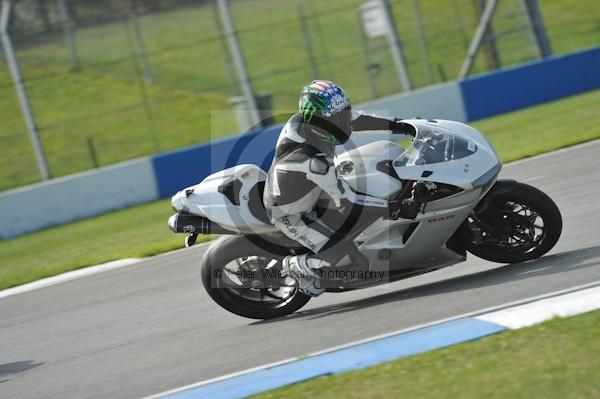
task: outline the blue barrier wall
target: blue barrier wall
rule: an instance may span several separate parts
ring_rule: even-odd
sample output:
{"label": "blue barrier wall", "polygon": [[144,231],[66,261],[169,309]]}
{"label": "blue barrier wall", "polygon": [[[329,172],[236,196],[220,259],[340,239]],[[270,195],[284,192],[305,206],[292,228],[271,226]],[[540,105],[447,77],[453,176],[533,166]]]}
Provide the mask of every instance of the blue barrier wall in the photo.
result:
{"label": "blue barrier wall", "polygon": [[[0,193],[0,237],[10,237],[52,225],[60,224],[128,206],[171,196],[178,190],[197,183],[212,173],[241,163],[251,163],[267,169],[272,159],[275,145],[281,125],[256,133],[240,135],[155,156],[150,159],[145,158],[61,178]],[[466,121],[471,121],[531,106],[582,92],[600,88],[600,48],[594,48],[473,77],[461,82],[450,82],[380,99],[364,104],[358,104],[354,108],[402,117],[421,116]],[[358,133],[352,136],[358,146],[364,138]],[[24,208],[30,209],[26,214],[17,210]],[[40,208],[39,198],[46,198]]]}
{"label": "blue barrier wall", "polygon": [[460,83],[467,119],[471,121],[539,104],[582,92],[600,88],[600,48],[594,48],[562,56],[552,57],[536,62],[469,78]]}
{"label": "blue barrier wall", "polygon": [[[471,121],[535,105],[582,92],[600,88],[600,48],[593,48],[561,56],[553,57],[519,66],[472,77],[460,82],[451,82],[377,100],[364,104],[358,104],[355,108],[383,114],[410,117],[415,115],[464,121]],[[242,163],[252,163],[267,169],[272,159],[274,146],[282,125],[278,125],[258,133],[244,134],[210,143],[160,155],[152,159],[160,198],[169,197],[182,188],[195,184],[211,173]]]}
{"label": "blue barrier wall", "polygon": [[238,164],[255,164],[266,170],[271,163],[277,138],[281,129],[281,125],[277,125],[258,132],[247,133],[196,146],[159,155],[152,159],[159,194],[161,198],[170,197],[182,188],[196,184],[210,174]]}
{"label": "blue barrier wall", "polygon": [[125,207],[151,202],[158,198],[155,174],[150,158],[145,157],[138,159],[108,166],[6,191],[0,193],[0,238],[5,239],[51,226],[86,218]]}
{"label": "blue barrier wall", "polygon": [[[238,164],[249,163],[257,165],[267,170],[273,158],[275,144],[282,125],[278,125],[257,133],[248,133],[160,155],[153,158],[153,162],[160,198],[169,197],[183,188],[196,184],[210,174]],[[458,82],[449,82],[383,98],[355,106],[356,109],[388,116],[410,117],[414,116],[443,118],[461,121],[466,121]],[[352,142],[348,142],[349,149],[386,136],[363,135],[359,132],[354,134]]]}

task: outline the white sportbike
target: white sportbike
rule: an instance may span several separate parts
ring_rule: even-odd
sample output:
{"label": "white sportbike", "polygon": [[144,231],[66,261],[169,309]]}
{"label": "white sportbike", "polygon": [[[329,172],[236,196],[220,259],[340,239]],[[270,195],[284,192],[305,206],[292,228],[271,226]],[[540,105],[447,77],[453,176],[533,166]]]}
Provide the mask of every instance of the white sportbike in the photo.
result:
{"label": "white sportbike", "polygon": [[[562,217],[556,205],[546,194],[531,186],[508,179],[497,179],[502,165],[494,149],[481,133],[469,126],[458,122],[444,120],[406,119],[407,131],[340,153],[335,161],[338,176],[344,179],[354,191],[396,203],[422,195],[415,219],[401,217],[400,212],[390,211],[388,215],[374,214],[367,208],[357,207],[347,214],[347,220],[337,233],[355,244],[370,261],[370,270],[352,270],[351,263],[327,280],[327,292],[340,292],[398,280],[433,271],[465,261],[467,252],[492,262],[517,263],[541,257],[555,245],[562,232]],[[256,165],[244,164],[210,175],[198,184],[178,192],[171,200],[176,213],[168,221],[173,232],[188,234],[186,245],[193,245],[199,234],[223,234],[204,253],[201,263],[203,284],[209,295],[222,307],[244,317],[264,319],[282,316],[295,312],[307,303],[311,297],[299,291],[297,281],[282,272],[281,261],[286,256],[307,253],[305,248],[286,237],[270,224],[262,202],[266,173]]]}

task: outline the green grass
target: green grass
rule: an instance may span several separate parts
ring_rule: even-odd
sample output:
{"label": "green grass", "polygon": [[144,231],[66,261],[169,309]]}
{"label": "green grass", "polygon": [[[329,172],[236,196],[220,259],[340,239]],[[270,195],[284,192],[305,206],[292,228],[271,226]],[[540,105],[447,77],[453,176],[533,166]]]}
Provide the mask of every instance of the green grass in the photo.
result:
{"label": "green grass", "polygon": [[[52,176],[58,176],[93,167],[87,141],[88,137],[93,139],[99,164],[105,165],[130,158],[138,157],[155,151],[154,133],[160,150],[174,149],[181,146],[209,140],[220,134],[212,134],[210,115],[212,109],[221,109],[227,106],[223,98],[212,94],[199,95],[188,91],[160,86],[147,88],[148,103],[153,116],[154,130],[146,119],[146,110],[139,100],[139,85],[119,80],[109,75],[70,72],[58,81],[44,80],[31,85],[32,108],[41,111],[36,114]],[[0,190],[10,187],[39,180],[39,172],[36,168],[27,134],[22,125],[20,110],[12,97],[0,96],[0,114],[6,113],[11,116],[4,119],[0,127]],[[235,121],[222,118],[211,122],[217,126],[215,132],[225,132],[233,130]],[[0,72],[0,86],[9,82],[8,77]],[[97,115],[93,120],[82,118],[82,114]],[[46,72],[52,68],[42,68]]]}
{"label": "green grass", "polygon": [[478,340],[394,361],[363,370],[315,379],[255,396],[262,399],[275,398],[412,398],[464,399],[497,398],[543,398],[547,399],[586,398],[600,398],[600,339],[600,310],[569,318],[556,319],[525,329],[505,332]]}
{"label": "green grass", "polygon": [[493,117],[471,124],[485,134],[492,142],[503,162],[507,162],[535,155],[600,137],[600,89],[590,92],[506,114]]}
{"label": "green grass", "polygon": [[[171,212],[168,200],[148,204],[53,228],[0,242],[0,289],[24,283],[63,272],[119,258],[147,256],[182,247],[183,236],[171,234],[166,225],[166,221]],[[600,102],[600,89],[592,92],[477,122],[475,126],[486,134],[491,140],[504,162],[560,148],[600,137],[600,114],[597,107]]]}
{"label": "green grass", "polygon": [[[150,114],[161,151],[206,140],[237,131],[232,116],[211,120],[211,111],[229,109],[227,98],[232,95],[228,80],[224,53],[216,34],[215,15],[213,6],[197,6],[141,17],[140,21],[157,85],[147,88],[148,111],[144,108],[135,59],[131,54],[124,23],[108,23],[76,30],[76,37],[83,67],[80,72],[69,71],[70,64],[62,36],[58,34],[43,38],[33,46],[16,42],[26,84],[53,175],[60,176],[92,167],[87,145],[88,137],[94,140],[101,166],[156,151],[148,118]],[[371,99],[356,9],[363,0],[330,0],[326,2],[299,0],[246,0],[232,2],[232,11],[255,90],[273,92],[275,110],[295,109],[300,86],[312,79],[296,7],[303,5],[321,77],[336,80],[350,93],[355,103]],[[472,0],[420,0],[436,83],[442,79],[438,70],[443,69],[449,79],[456,77],[465,53],[465,38],[470,41],[475,21]],[[0,190],[40,180],[34,158],[6,65],[0,64]],[[541,6],[555,52],[562,53],[597,44],[600,40],[600,8],[595,0],[542,0]],[[410,0],[399,0],[394,3],[394,12],[414,86],[419,87],[428,84],[423,56],[416,37],[417,31]],[[371,61],[381,62],[382,70],[377,82],[379,96],[395,93],[401,89],[384,39],[376,39],[371,42]],[[498,43],[503,66],[533,60],[534,54],[526,31],[504,34]],[[523,24],[523,18],[513,16],[520,8],[521,0],[505,0],[500,3],[494,29],[499,33]],[[487,68],[481,56],[473,71],[480,72]],[[315,10],[323,33],[320,37],[314,13]],[[457,5],[460,15],[455,15],[452,3]],[[376,46],[383,48],[378,57]]]}
{"label": "green grass", "polygon": [[[55,275],[67,271],[112,260],[131,257],[143,257],[183,247],[183,236],[173,234],[167,227],[167,219],[172,213],[169,201],[163,200],[149,204],[119,211],[38,232],[7,241],[0,242],[0,289]],[[200,236],[199,243],[208,237]]]}

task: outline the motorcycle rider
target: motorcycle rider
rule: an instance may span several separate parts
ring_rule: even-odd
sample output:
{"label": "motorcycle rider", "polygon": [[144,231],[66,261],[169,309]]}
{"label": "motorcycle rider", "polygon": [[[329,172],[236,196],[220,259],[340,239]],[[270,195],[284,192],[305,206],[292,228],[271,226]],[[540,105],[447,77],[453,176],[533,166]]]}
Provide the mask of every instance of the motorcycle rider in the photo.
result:
{"label": "motorcycle rider", "polygon": [[320,220],[315,210],[320,199],[325,195],[335,204],[340,220],[344,219],[348,209],[354,207],[368,208],[382,216],[389,215],[390,210],[399,211],[403,217],[416,217],[420,204],[413,198],[402,203],[393,202],[354,192],[343,179],[338,178],[333,162],[335,146],[346,143],[353,130],[380,130],[413,134],[413,128],[396,118],[390,119],[372,115],[353,113],[349,98],[340,86],[330,81],[316,80],[303,87],[299,102],[299,112],[291,117],[284,126],[277,142],[274,160],[269,170],[264,193],[264,204],[272,223],[285,235],[310,250],[310,254],[288,256],[282,261],[283,272],[299,281],[299,289],[304,293],[315,296],[325,291],[318,280],[324,270],[330,270],[338,266],[343,259],[351,260],[353,268],[368,269],[370,263],[351,240],[345,240],[336,234],[340,223],[330,223]]}

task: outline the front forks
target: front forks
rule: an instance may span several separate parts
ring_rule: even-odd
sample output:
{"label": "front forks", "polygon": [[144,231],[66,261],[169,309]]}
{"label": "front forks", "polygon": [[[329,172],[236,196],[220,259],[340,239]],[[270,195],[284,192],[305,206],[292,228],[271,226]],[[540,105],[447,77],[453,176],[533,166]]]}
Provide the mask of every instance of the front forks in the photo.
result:
{"label": "front forks", "polygon": [[[473,210],[470,213],[469,218],[473,220],[473,223],[468,223],[468,218],[467,221],[468,225],[467,226],[471,236],[471,242],[476,245],[482,244],[485,240],[485,238],[491,238],[495,239],[494,237],[502,236],[505,232],[501,230],[501,225],[495,226],[485,221]],[[486,211],[489,215],[490,210],[489,207]],[[498,222],[499,224],[503,221],[499,218]]]}

